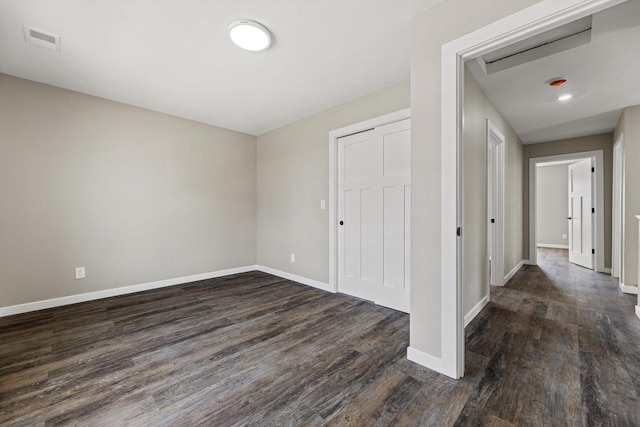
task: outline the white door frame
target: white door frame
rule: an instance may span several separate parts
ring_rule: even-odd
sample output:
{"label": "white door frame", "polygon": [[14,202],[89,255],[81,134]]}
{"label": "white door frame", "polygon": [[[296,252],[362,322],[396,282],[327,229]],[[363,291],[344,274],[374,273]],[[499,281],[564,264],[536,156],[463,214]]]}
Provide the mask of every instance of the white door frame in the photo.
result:
{"label": "white door frame", "polygon": [[595,258],[593,265],[595,271],[608,273],[610,271],[604,267],[604,175],[604,155],[603,150],[595,150],[597,151],[582,152],[565,154],[533,158],[529,158],[529,264],[533,265],[537,265],[537,239],[536,235],[537,221],[537,165],[543,163],[572,160],[592,159],[595,171],[592,177],[593,200],[595,201],[595,211],[592,223],[592,227],[593,245],[596,251]]}
{"label": "white door frame", "polygon": [[338,139],[353,134],[366,131],[384,125],[411,118],[411,109],[407,108],[402,110],[387,114],[368,120],[334,130],[329,132],[329,197],[328,201],[329,221],[329,288],[334,292],[338,292],[338,185]]}
{"label": "white door frame", "polygon": [[523,10],[463,36],[442,46],[442,78],[441,201],[441,335],[441,345],[440,358],[433,361],[433,368],[444,374],[454,378],[460,378],[464,372],[464,315],[462,303],[462,253],[463,237],[457,234],[458,227],[462,227],[462,205],[464,197],[461,190],[463,89],[464,61],[506,46],[621,3],[626,0],[544,0]]}
{"label": "white door frame", "polygon": [[[487,252],[492,258],[491,266],[493,271],[495,271],[493,286],[504,286],[504,155],[505,137],[491,121],[487,118],[487,153],[488,157],[487,170]],[[490,168],[489,163],[495,160],[495,177],[497,181],[491,190]],[[490,207],[491,197],[495,197],[495,213],[492,215],[496,222],[491,226],[491,208]],[[487,295],[490,299],[491,273],[487,271],[488,276],[487,281]],[[491,235],[495,245],[491,245],[489,237]],[[489,234],[492,226],[495,235]],[[491,144],[494,144],[495,149],[491,149]],[[495,188],[496,194],[493,193]]]}
{"label": "white door frame", "polygon": [[622,242],[624,234],[625,225],[624,216],[624,153],[624,134],[621,133],[614,145],[613,174],[612,209],[612,277],[619,278],[620,286],[623,289],[622,277],[624,248]]}

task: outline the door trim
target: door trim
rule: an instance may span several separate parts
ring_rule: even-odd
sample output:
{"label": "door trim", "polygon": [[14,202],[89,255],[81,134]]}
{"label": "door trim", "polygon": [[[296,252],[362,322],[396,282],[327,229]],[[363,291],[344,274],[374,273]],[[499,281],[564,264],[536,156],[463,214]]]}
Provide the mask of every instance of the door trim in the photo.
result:
{"label": "door trim", "polygon": [[481,55],[619,4],[627,0],[544,0],[525,9],[471,32],[443,45],[441,52],[441,82],[442,86],[441,109],[441,139],[440,143],[441,161],[441,188],[440,213],[441,233],[439,258],[441,279],[440,284],[441,307],[440,330],[440,348],[423,365],[456,379],[464,376],[464,313],[462,303],[462,250],[464,230],[459,237],[455,231],[462,226],[462,212],[464,196],[461,189],[462,149],[462,134],[464,61]]}
{"label": "door trim", "polygon": [[537,170],[537,164],[551,162],[567,160],[574,160],[593,159],[594,163],[595,171],[593,179],[593,188],[595,203],[595,210],[592,227],[593,244],[596,250],[594,267],[594,271],[606,273],[604,263],[604,175],[603,171],[604,167],[604,154],[603,150],[597,150],[595,151],[582,152],[532,158],[529,159],[529,259],[531,265],[537,265],[536,219],[536,210],[537,196],[536,192]]}
{"label": "door trim", "polygon": [[[504,286],[505,281],[504,262],[504,162],[505,158],[504,154],[506,138],[494,124],[487,118],[487,153],[492,152],[495,159],[495,165],[496,169],[495,174],[497,181],[498,195],[491,193],[496,199],[494,216],[495,220],[494,230],[496,234],[494,237],[496,244],[492,252],[494,253],[489,253],[489,231],[491,224],[487,222],[487,254],[492,256],[492,269],[496,272],[494,286]],[[490,273],[487,268],[487,295],[490,299],[490,294],[491,278]],[[489,195],[489,162],[492,160],[488,158],[487,167],[487,195]],[[495,145],[495,151],[488,150],[493,140],[498,142]],[[487,221],[490,220],[489,213],[490,213],[489,200],[487,200]]]}
{"label": "door trim", "polygon": [[[625,225],[624,216],[624,139],[624,132],[620,134],[614,145],[613,154],[613,180],[612,203],[612,260],[611,273],[612,277],[619,278],[620,285],[624,282],[622,280],[624,248],[622,242],[624,234]],[[620,233],[616,233],[616,229],[620,229]]]}
{"label": "door trim", "polygon": [[329,196],[328,200],[329,242],[329,288],[334,292],[338,292],[338,179],[338,139],[353,134],[361,132],[377,127],[393,123],[399,121],[411,118],[411,109],[407,108],[402,110],[387,114],[331,131],[329,133]]}

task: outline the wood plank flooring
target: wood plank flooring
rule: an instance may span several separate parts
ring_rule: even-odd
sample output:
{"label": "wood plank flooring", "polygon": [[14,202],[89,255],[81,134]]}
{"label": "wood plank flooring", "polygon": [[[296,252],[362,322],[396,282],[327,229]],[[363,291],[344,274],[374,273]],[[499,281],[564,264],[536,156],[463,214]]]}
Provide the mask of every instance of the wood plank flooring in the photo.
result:
{"label": "wood plank flooring", "polygon": [[563,250],[542,250],[539,256],[541,267],[526,266],[503,288],[492,289],[492,301],[467,328],[466,377],[457,382],[406,360],[409,316],[344,295],[333,295],[266,274],[254,272],[4,318],[0,319],[0,425],[183,426],[284,425],[640,425],[640,320],[634,315],[635,297],[621,294],[612,278],[568,264]]}

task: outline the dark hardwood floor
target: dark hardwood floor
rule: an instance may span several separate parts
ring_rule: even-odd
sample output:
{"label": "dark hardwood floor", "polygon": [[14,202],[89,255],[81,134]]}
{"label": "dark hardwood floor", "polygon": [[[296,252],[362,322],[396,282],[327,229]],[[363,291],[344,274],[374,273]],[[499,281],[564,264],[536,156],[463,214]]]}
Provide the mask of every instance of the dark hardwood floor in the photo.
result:
{"label": "dark hardwood floor", "polygon": [[0,425],[89,425],[93,426],[154,425],[506,425],[640,425],[640,320],[634,316],[635,297],[621,294],[611,277],[568,264],[563,250],[542,250],[539,267],[525,266],[504,288],[492,289],[492,301],[467,328],[466,377],[457,382],[405,360],[408,343],[408,316],[355,298],[330,294],[266,274],[254,272],[4,318],[0,319]]}
{"label": "dark hardwood floor", "polygon": [[636,295],[621,294],[615,279],[569,263],[566,250],[540,249],[538,253],[539,266],[526,266],[503,288],[492,289],[492,301],[467,329],[467,354],[475,354],[490,358],[479,377],[478,386],[466,404],[458,420],[459,425],[500,419],[518,425],[640,426],[640,320],[635,315]]}

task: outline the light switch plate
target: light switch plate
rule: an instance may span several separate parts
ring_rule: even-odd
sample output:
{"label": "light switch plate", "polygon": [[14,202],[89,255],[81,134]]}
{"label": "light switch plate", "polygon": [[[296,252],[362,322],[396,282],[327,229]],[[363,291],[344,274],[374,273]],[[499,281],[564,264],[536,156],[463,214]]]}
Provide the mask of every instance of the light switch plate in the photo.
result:
{"label": "light switch plate", "polygon": [[320,209],[325,210],[326,208],[326,202],[325,200],[321,200],[320,203]]}
{"label": "light switch plate", "polygon": [[75,279],[84,279],[85,277],[85,267],[77,267],[75,270]]}

